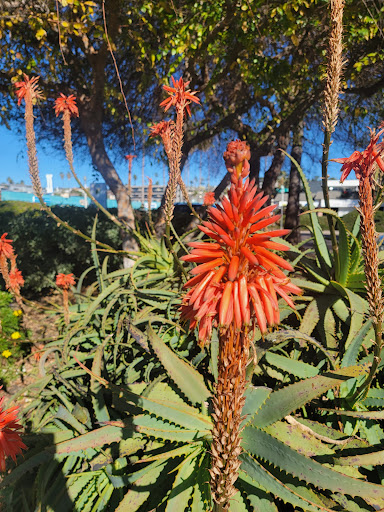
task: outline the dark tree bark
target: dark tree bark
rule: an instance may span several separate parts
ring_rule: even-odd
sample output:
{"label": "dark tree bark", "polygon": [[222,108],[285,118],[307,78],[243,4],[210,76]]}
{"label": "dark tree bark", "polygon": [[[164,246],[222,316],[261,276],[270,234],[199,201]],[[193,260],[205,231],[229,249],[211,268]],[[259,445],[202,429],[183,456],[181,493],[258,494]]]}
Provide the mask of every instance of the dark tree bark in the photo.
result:
{"label": "dark tree bark", "polygon": [[[85,110],[80,117],[83,131],[86,137],[93,164],[115,196],[117,203],[117,213],[119,220],[123,222],[127,228],[134,231],[135,225],[134,213],[130,202],[128,192],[121,180],[109,158],[105,148],[102,130],[102,123],[97,121],[94,113]],[[122,230],[121,234],[122,238],[122,249],[126,251],[137,251],[139,247],[134,237],[125,231]],[[129,261],[124,261],[125,266],[130,266]]]}
{"label": "dark tree bark", "polygon": [[[289,187],[288,202],[286,210],[285,222],[284,227],[292,230],[286,239],[293,244],[299,243],[301,239],[301,234],[299,228],[299,214],[300,212],[299,197],[301,185],[299,172],[293,162],[291,162],[290,176],[289,181]],[[303,122],[300,122],[292,133],[292,145],[291,156],[296,160],[299,165],[301,164],[303,136]]]}
{"label": "dark tree bark", "polygon": [[[267,196],[272,197],[273,194],[278,176],[279,177],[285,157],[285,154],[278,150],[281,149],[286,150],[288,146],[290,139],[289,133],[284,133],[278,136],[278,145],[275,151],[270,167],[266,173],[264,177],[262,189]],[[269,201],[265,204],[270,204],[270,199]]]}
{"label": "dark tree bark", "polygon": [[[80,124],[86,138],[93,164],[101,175],[116,198],[117,204],[117,214],[119,219],[128,229],[133,231],[135,227],[135,221],[133,209],[129,198],[128,191],[110,160],[105,147],[103,131],[105,77],[107,61],[109,57],[109,50],[105,41],[98,51],[91,50],[84,48],[89,63],[92,69],[92,82],[91,86],[92,94],[88,97],[79,96]],[[113,37],[118,29],[118,12],[119,0],[109,2],[108,18],[109,34]],[[123,251],[138,251],[139,247],[134,236],[125,230],[121,230],[122,246]],[[129,267],[134,263],[131,258],[124,258],[124,266]]]}
{"label": "dark tree bark", "polygon": [[250,179],[254,178],[257,185],[259,186],[260,163],[260,161],[261,155],[256,152],[252,147],[250,144],[251,148],[250,169]]}

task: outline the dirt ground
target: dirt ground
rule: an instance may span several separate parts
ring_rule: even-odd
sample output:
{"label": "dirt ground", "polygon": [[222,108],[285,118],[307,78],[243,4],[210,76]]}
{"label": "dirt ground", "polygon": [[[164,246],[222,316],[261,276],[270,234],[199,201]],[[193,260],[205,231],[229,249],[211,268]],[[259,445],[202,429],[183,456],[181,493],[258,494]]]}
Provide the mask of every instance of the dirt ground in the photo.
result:
{"label": "dirt ground", "polygon": [[61,294],[56,292],[34,301],[25,300],[23,320],[23,327],[28,333],[28,342],[31,348],[31,353],[15,364],[15,377],[7,386],[0,390],[0,398],[5,396],[7,401],[10,397],[35,380],[38,375],[38,361],[46,343],[56,338],[59,334],[56,324],[57,316],[53,314],[58,311],[61,306],[62,302]]}

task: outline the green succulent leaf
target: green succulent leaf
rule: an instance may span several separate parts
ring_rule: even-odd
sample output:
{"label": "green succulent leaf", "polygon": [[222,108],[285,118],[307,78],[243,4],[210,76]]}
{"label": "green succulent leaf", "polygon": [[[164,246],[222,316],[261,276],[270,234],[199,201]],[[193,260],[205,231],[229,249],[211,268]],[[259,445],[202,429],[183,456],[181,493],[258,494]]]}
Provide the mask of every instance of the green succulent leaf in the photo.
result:
{"label": "green succulent leaf", "polygon": [[206,386],[202,375],[192,366],[187,362],[178,357],[176,353],[169,348],[154,331],[150,325],[148,328],[148,339],[155,353],[167,371],[170,377],[184,395],[194,404],[199,404],[206,401],[211,395]]}
{"label": "green succulent leaf", "polygon": [[297,424],[291,424],[279,421],[265,428],[265,431],[291,448],[308,457],[313,457],[321,455],[331,455],[335,453],[330,444],[326,444],[307,431],[301,428],[301,425],[298,421]]}
{"label": "green succulent leaf", "polygon": [[145,468],[141,476],[134,481],[134,487],[127,492],[117,508],[116,507],[116,512],[137,512],[141,506],[145,503],[155,488],[159,477],[166,465],[167,461],[160,460],[154,462]]}
{"label": "green succulent leaf", "polygon": [[230,503],[229,512],[248,512],[249,510],[245,501],[240,492],[238,491],[231,499]]}
{"label": "green succulent leaf", "polygon": [[273,389],[266,387],[260,387],[248,386],[245,392],[245,403],[241,414],[245,417],[244,422],[247,423],[252,422],[253,415],[257,413],[258,409],[262,406],[270,395]]}
{"label": "green succulent leaf", "polygon": [[364,401],[364,406],[369,407],[383,407],[384,405],[384,389],[374,388],[370,388],[366,397]]}
{"label": "green succulent leaf", "polygon": [[303,184],[308,206],[310,213],[309,213],[315,241],[315,251],[321,267],[329,276],[333,265],[332,264],[330,255],[316,213],[313,212],[314,208],[312,193],[305,175],[301,167],[295,159],[283,150],[282,151],[291,161],[296,166]]}
{"label": "green succulent leaf", "polygon": [[188,509],[188,504],[192,494],[195,481],[195,470],[198,462],[197,457],[198,451],[195,451],[185,458],[181,464],[177,467],[177,474],[170,493],[167,499],[166,512],[178,512]]}
{"label": "green succulent leaf", "polygon": [[348,335],[347,339],[345,343],[346,350],[350,344],[357,334],[361,328],[365,320],[365,316],[368,308],[367,302],[361,297],[347,288],[333,281],[331,283],[333,287],[339,291],[341,295],[346,297],[349,301],[351,314],[350,315],[350,326]]}
{"label": "green succulent leaf", "polygon": [[195,470],[195,483],[193,489],[193,494],[191,508],[191,512],[207,512],[211,510],[211,492],[209,482],[209,477],[208,468],[210,465],[210,458],[205,454],[201,457],[199,466]]}
{"label": "green succulent leaf", "polygon": [[319,370],[315,367],[304,362],[292,359],[288,357],[277,354],[273,352],[267,352],[264,357],[267,363],[277,368],[295,376],[301,378],[305,378],[312,377],[318,374]]}
{"label": "green succulent leaf", "polygon": [[318,323],[320,318],[319,314],[318,305],[316,300],[312,300],[308,305],[305,310],[303,317],[301,321],[299,329],[298,329],[300,333],[304,334],[311,335],[313,331]]}
{"label": "green succulent leaf", "polygon": [[254,511],[273,512],[278,512],[278,509],[274,502],[272,494],[266,492],[263,488],[259,487],[257,482],[251,478],[244,471],[240,471],[240,478],[238,479],[236,484],[246,496],[249,503]]}
{"label": "green succulent leaf", "polygon": [[362,419],[369,420],[384,420],[384,411],[345,411],[337,409],[328,409],[322,408],[321,410],[328,412],[326,413],[331,413],[339,415]]}
{"label": "green succulent leaf", "polygon": [[317,282],[313,282],[305,279],[293,277],[292,280],[293,283],[301,288],[312,291],[318,293],[323,293],[326,289],[329,284],[329,280],[325,283]]}
{"label": "green succulent leaf", "polygon": [[350,378],[359,376],[368,372],[368,365],[364,364],[328,372],[322,375],[318,375],[314,377],[292,384],[272,393],[264,404],[252,418],[252,425],[259,427],[265,427],[285,417],[315,398],[321,395],[330,389],[339,385]]}
{"label": "green succulent leaf", "polygon": [[319,488],[372,500],[381,507],[384,503],[384,487],[374,484],[352,478],[335,471],[301,454],[287,446],[261,429],[248,426],[243,431],[242,447],[248,452],[262,459],[296,477]]}
{"label": "green succulent leaf", "polygon": [[103,387],[100,383],[95,377],[101,377],[101,370],[103,361],[104,349],[104,343],[97,347],[95,351],[92,366],[92,372],[90,388],[92,402],[96,419],[99,422],[104,422],[109,421],[110,417],[105,402],[103,392]]}
{"label": "green succulent leaf", "polygon": [[260,490],[264,491],[280,499],[286,503],[290,503],[296,507],[300,507],[304,510],[310,512],[330,512],[328,508],[319,505],[304,498],[281,481],[259,463],[257,460],[247,453],[242,453],[239,458],[242,462],[239,474],[239,485],[241,486],[243,481],[248,485],[255,489],[254,493],[258,495]]}
{"label": "green succulent leaf", "polygon": [[192,430],[178,427],[161,419],[146,415],[138,415],[133,418],[133,423],[136,431],[144,435],[169,441],[180,442],[192,442],[197,440],[203,436],[207,436],[206,432],[202,432],[198,430]]}
{"label": "green succulent leaf", "polygon": [[341,367],[346,367],[357,363],[360,350],[361,350],[362,345],[366,339],[374,338],[374,332],[371,319],[368,319],[361,327],[354,337],[350,342],[348,347],[346,350],[341,363]]}
{"label": "green succulent leaf", "polygon": [[384,450],[376,451],[364,454],[356,454],[351,456],[343,457],[334,457],[335,464],[345,466],[374,466],[383,464],[384,456]]}

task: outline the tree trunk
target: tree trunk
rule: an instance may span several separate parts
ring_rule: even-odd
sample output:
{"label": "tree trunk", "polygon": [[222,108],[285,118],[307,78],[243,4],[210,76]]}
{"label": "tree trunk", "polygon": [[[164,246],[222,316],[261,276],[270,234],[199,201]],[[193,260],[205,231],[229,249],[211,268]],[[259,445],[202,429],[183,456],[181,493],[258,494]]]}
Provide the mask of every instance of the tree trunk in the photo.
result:
{"label": "tree trunk", "polygon": [[[117,201],[118,218],[131,230],[135,229],[134,215],[127,189],[124,185],[109,158],[105,148],[103,133],[104,93],[106,67],[109,56],[108,46],[105,41],[96,53],[93,49],[83,48],[92,69],[91,93],[89,97],[79,96],[78,101],[81,127],[86,137],[93,164],[115,196]],[[108,21],[109,38],[113,38],[117,34],[119,25],[118,15],[120,8],[120,0],[110,0],[106,5],[106,17]],[[139,247],[134,237],[122,229],[121,234],[123,251],[138,251]],[[130,258],[124,258],[124,267],[130,267],[135,262]]]}
{"label": "tree trunk", "polygon": [[[288,202],[286,210],[285,222],[284,227],[292,230],[286,239],[293,244],[299,243],[301,239],[301,234],[299,228],[299,215],[300,211],[299,198],[301,182],[300,181],[300,176],[296,166],[291,161]],[[296,160],[299,165],[301,164],[303,136],[303,121],[301,121],[294,130],[292,136],[292,145],[291,156]]]}
{"label": "tree trunk", "polygon": [[[277,179],[279,177],[285,157],[285,154],[278,150],[281,149],[286,150],[288,146],[290,138],[288,133],[278,136],[278,146],[275,152],[269,169],[265,174],[262,188],[265,194],[272,198],[274,191]],[[265,204],[270,204],[270,199],[269,201]]]}
{"label": "tree trunk", "polygon": [[[107,154],[102,133],[102,125],[101,120],[97,119],[91,110],[85,109],[80,115],[81,125],[86,137],[93,164],[100,173],[104,180],[115,196],[117,201],[118,218],[130,229],[134,230],[135,226],[135,222],[133,210],[129,200],[128,192],[121,180]],[[134,237],[125,231],[122,230],[121,234],[122,238],[122,248],[126,251],[138,251],[139,247]],[[133,265],[133,260],[130,258],[124,258],[124,266],[128,267]]]}
{"label": "tree trunk", "polygon": [[252,149],[252,144],[250,145],[251,149],[250,168],[250,173],[249,175],[250,179],[254,178],[257,185],[259,187],[260,162],[261,155],[260,155],[256,152],[257,151]]}

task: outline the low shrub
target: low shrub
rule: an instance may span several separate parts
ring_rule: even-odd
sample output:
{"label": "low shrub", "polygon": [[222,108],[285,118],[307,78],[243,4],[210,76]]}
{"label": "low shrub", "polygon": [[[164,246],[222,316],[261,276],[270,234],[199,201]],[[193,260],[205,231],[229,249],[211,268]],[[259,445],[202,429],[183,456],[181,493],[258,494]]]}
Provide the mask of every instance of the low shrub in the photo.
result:
{"label": "low shrub", "polygon": [[[18,256],[18,265],[25,279],[23,294],[27,296],[32,296],[43,292],[52,287],[57,273],[74,273],[77,277],[88,267],[93,264],[90,244],[63,227],[57,224],[34,204],[23,203],[16,202],[0,202],[0,233],[7,232],[13,241],[14,248]],[[72,226],[91,236],[95,215],[95,208],[87,209],[78,207],[60,206],[55,206],[51,209],[61,218],[66,221]],[[97,223],[97,239],[119,249],[120,241],[119,228],[103,216],[100,216]],[[111,255],[109,263],[111,269],[118,269],[120,264],[120,257]]]}

